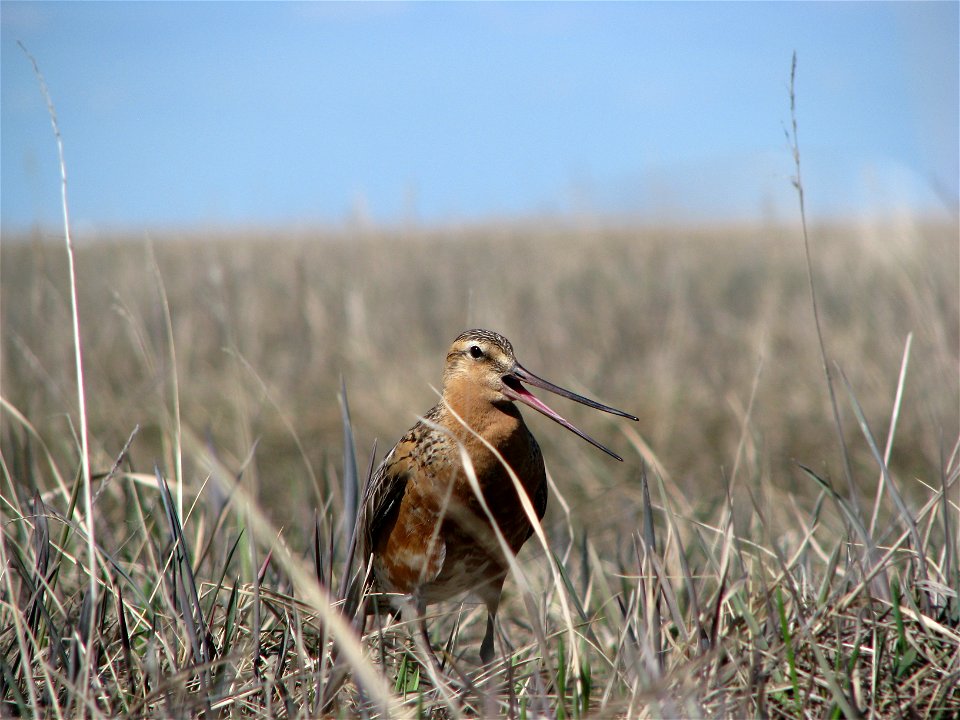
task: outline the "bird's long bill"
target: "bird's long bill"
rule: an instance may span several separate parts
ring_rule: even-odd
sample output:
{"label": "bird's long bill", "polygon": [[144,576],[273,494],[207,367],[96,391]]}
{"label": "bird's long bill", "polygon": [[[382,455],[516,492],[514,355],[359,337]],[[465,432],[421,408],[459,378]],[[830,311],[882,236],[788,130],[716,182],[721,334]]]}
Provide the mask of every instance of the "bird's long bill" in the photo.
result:
{"label": "bird's long bill", "polygon": [[517,364],[504,378],[505,385],[504,394],[512,399],[523,403],[540,412],[614,458],[621,461],[621,457],[577,428],[528,391],[521,383],[522,382],[541,388],[596,409],[633,420],[638,420],[638,418],[623,411],[602,404],[567,390],[537,376]]}

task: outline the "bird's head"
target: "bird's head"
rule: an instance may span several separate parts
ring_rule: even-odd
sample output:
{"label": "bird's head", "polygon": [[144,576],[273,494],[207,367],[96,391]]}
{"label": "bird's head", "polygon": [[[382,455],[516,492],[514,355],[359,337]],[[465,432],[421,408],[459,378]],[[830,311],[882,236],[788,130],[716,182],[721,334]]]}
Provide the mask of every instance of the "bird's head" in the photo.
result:
{"label": "bird's head", "polygon": [[502,335],[488,330],[474,329],[463,333],[453,342],[447,354],[444,375],[445,393],[455,385],[468,393],[475,400],[496,405],[505,403],[520,402],[529,406],[540,412],[618,460],[622,458],[575,427],[526,389],[523,383],[538,387],[596,409],[633,420],[639,420],[635,416],[589,399],[553,384],[528,371],[517,361],[510,341]]}

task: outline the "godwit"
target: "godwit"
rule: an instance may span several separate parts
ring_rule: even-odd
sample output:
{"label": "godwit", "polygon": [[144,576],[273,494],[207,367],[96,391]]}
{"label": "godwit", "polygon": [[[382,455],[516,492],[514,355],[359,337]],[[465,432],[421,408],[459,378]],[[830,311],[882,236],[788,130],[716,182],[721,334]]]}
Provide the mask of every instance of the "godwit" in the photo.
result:
{"label": "godwit", "polygon": [[[633,420],[639,418],[573,393],[536,376],[518,364],[511,343],[499,333],[477,329],[460,334],[446,355],[442,400],[417,422],[386,456],[363,490],[355,538],[362,562],[372,561],[372,577],[376,590],[410,596],[421,619],[425,605],[473,591],[485,603],[489,618],[479,654],[484,664],[493,659],[494,622],[509,564],[488,517],[471,486],[461,458],[461,448],[465,448],[486,504],[511,552],[517,553],[534,530],[503,462],[510,466],[531,501],[538,518],[542,518],[547,505],[547,484],[541,450],[514,403],[519,401],[544,414],[618,460],[622,458],[569,423],[532,394],[521,383],[539,387],[588,406]],[[487,446],[497,450],[502,461]]]}

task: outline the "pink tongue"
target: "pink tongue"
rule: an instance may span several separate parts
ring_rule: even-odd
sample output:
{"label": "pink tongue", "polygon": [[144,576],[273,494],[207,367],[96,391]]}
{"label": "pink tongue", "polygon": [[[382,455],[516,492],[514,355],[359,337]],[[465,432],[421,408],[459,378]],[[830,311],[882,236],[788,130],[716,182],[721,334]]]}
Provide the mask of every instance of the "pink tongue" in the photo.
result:
{"label": "pink tongue", "polygon": [[523,401],[549,417],[559,422],[566,427],[570,427],[569,421],[567,421],[538,398],[527,390],[521,383],[517,383],[511,388]]}

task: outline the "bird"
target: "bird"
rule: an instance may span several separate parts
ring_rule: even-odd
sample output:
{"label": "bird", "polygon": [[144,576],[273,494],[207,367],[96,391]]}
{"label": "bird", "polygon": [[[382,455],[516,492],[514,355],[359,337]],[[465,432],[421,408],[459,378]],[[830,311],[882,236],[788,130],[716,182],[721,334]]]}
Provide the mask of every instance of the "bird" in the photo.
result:
{"label": "bird", "polygon": [[[487,608],[487,623],[479,654],[484,665],[494,658],[494,624],[509,563],[501,542],[515,555],[534,531],[506,465],[511,469],[540,521],[547,508],[547,482],[542,451],[518,409],[517,402],[537,410],[617,460],[621,457],[571,424],[523,386],[528,384],[613,415],[636,421],[638,417],[566,390],[528,371],[517,360],[511,342],[500,333],[475,328],[459,334],[446,353],[441,400],[402,437],[367,479],[361,493],[350,557],[356,552],[365,565],[374,592],[396,594],[411,601],[421,621],[421,630],[427,638],[422,618],[426,605],[474,593]],[[466,465],[471,467],[484,502],[476,495]],[[493,521],[503,537],[498,540]]]}

